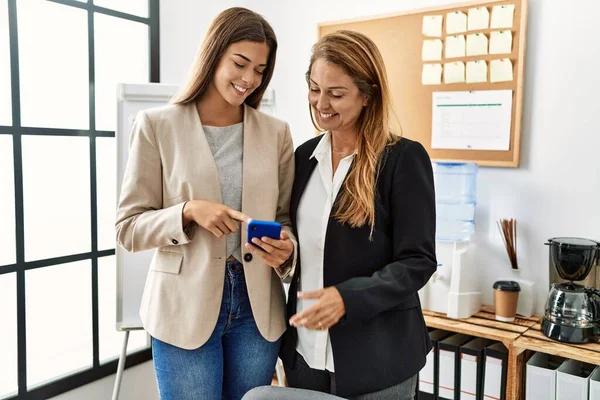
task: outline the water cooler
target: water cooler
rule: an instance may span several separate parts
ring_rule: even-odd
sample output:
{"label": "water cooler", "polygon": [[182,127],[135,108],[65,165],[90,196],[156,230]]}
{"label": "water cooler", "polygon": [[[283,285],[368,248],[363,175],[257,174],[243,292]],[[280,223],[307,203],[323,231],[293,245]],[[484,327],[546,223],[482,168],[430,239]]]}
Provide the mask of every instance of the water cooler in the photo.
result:
{"label": "water cooler", "polygon": [[430,310],[447,314],[451,318],[466,318],[471,316],[481,309],[481,293],[479,289],[478,274],[473,265],[469,263],[466,255],[469,250],[470,238],[475,229],[476,185],[476,179],[478,168],[475,163],[458,163],[434,162],[433,167],[436,197],[436,255],[438,262],[437,270],[426,285],[419,293],[423,308]]}

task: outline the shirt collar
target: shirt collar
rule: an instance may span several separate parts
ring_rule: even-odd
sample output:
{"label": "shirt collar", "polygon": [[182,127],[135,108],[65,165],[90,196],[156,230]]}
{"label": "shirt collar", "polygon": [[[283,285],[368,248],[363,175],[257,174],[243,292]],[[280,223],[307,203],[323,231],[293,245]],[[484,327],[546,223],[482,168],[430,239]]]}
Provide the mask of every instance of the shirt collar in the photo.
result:
{"label": "shirt collar", "polygon": [[[318,161],[322,159],[326,155],[331,153],[331,135],[330,131],[326,131],[322,136],[322,137],[318,144],[309,158],[311,159],[316,157]],[[353,153],[343,158],[345,159],[347,158],[352,160],[357,153],[356,149]]]}
{"label": "shirt collar", "polygon": [[323,156],[327,154],[327,153],[330,149],[331,143],[330,133],[331,132],[327,131],[322,135],[322,137],[309,159],[315,158],[319,159]]}

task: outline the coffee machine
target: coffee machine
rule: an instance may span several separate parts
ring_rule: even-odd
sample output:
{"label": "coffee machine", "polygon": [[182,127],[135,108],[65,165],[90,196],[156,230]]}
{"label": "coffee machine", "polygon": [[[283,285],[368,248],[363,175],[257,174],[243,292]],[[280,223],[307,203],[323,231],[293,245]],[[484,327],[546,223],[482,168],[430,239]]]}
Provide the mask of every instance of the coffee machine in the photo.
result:
{"label": "coffee machine", "polygon": [[[550,268],[555,270],[561,280],[554,280],[551,272],[551,286],[546,303],[541,330],[548,337],[555,340],[572,343],[583,343],[593,341],[600,337],[600,292],[597,288],[596,277],[599,273],[597,268],[600,258],[600,243],[589,239],[569,237],[548,238]],[[585,281],[586,285],[578,284],[574,281]],[[592,271],[592,277],[588,278]]]}

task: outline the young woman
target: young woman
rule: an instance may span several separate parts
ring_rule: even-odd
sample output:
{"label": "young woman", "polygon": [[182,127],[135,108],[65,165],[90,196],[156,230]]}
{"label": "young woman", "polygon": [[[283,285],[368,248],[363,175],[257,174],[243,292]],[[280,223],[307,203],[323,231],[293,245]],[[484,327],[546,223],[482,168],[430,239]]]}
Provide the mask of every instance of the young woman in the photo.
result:
{"label": "young woman", "polygon": [[361,33],[340,31],[325,36],[315,44],[307,75],[311,116],[316,127],[326,133],[301,145],[296,151],[296,174],[292,193],[290,214],[299,244],[299,260],[288,298],[289,329],[284,336],[281,355],[290,386],[323,392],[354,399],[410,399],[414,397],[418,371],[422,368],[431,347],[417,292],[425,284],[436,269],[435,244],[435,206],[432,167],[427,153],[421,144],[392,134],[389,123],[390,96],[383,59],[374,43]]}
{"label": "young woman", "polygon": [[[289,274],[293,267],[295,241],[290,231],[288,209],[294,171],[293,148],[288,125],[257,110],[273,73],[277,43],[272,27],[259,15],[245,8],[231,8],[219,14],[211,25],[194,65],[191,77],[169,106],[139,112],[131,136],[129,158],[123,182],[116,225],[118,243],[129,251],[156,249],[147,278],[140,312],[145,330],[152,336],[154,365],[161,399],[240,399],[250,388],[270,383],[279,350],[280,337],[284,331],[284,295],[280,278]],[[246,222],[250,219],[275,220],[285,225],[280,238],[259,240],[262,249],[246,244]]]}

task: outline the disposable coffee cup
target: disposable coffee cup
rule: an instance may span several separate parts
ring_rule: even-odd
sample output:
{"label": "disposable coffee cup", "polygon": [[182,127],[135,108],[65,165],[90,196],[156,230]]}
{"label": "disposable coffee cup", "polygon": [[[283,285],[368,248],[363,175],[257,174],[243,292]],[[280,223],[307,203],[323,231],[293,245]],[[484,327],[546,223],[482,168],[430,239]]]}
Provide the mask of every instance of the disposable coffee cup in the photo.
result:
{"label": "disposable coffee cup", "polygon": [[496,320],[506,322],[513,322],[515,318],[516,314],[519,293],[521,289],[517,281],[496,281],[493,286],[494,292],[494,296],[495,314]]}

